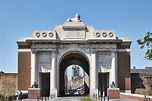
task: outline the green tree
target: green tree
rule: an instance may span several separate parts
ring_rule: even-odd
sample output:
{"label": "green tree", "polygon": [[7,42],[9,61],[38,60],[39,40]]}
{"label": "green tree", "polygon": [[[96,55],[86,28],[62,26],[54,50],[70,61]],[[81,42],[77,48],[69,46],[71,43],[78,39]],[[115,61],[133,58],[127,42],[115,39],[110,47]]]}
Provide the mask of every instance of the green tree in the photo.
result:
{"label": "green tree", "polygon": [[145,54],[145,58],[148,60],[152,60],[152,32],[147,32],[143,39],[138,39],[137,41],[140,46],[141,49],[143,49],[146,45],[147,49],[147,50]]}

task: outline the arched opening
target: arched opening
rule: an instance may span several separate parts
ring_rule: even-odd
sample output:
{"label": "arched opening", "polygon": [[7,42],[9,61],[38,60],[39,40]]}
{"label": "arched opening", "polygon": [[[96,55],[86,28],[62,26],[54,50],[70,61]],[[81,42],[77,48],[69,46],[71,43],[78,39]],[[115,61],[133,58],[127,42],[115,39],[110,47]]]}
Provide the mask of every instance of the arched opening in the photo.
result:
{"label": "arched opening", "polygon": [[67,67],[64,74],[65,86],[64,85],[65,89],[65,95],[84,95],[84,86],[85,82],[84,84],[85,77],[85,73],[81,66],[77,65],[71,65]]}
{"label": "arched opening", "polygon": [[84,95],[88,95],[89,93],[90,86],[89,81],[90,81],[89,77],[90,79],[89,68],[89,64],[87,60],[84,56],[79,53],[70,53],[68,54],[62,58],[62,59],[59,66],[59,92],[60,96],[65,96],[67,91],[65,89],[65,81],[66,83],[65,78],[65,72],[67,68],[71,65],[76,65],[80,66],[83,70],[85,75],[84,78]]}

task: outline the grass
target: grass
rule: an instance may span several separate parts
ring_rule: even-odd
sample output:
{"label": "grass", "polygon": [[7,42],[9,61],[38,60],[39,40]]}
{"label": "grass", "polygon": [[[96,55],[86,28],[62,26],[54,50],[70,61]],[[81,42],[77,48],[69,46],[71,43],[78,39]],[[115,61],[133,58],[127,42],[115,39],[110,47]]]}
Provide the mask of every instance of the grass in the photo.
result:
{"label": "grass", "polygon": [[6,96],[0,94],[0,101],[14,101],[15,97],[14,95],[14,97]]}
{"label": "grass", "polygon": [[87,96],[82,98],[79,100],[84,101],[96,101],[91,98]]}
{"label": "grass", "polygon": [[9,101],[9,98],[7,97],[0,97],[0,101]]}

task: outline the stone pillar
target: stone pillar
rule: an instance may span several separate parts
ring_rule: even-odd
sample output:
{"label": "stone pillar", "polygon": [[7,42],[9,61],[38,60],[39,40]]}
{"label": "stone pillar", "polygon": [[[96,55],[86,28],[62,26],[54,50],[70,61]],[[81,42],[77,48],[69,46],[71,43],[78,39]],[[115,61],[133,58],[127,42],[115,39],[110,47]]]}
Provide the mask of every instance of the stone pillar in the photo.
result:
{"label": "stone pillar", "polygon": [[54,98],[57,97],[57,69],[56,65],[57,67],[56,62],[56,52],[54,51],[52,51],[52,65],[50,75],[50,80],[51,78],[50,83],[50,97]]}
{"label": "stone pillar", "polygon": [[109,87],[112,82],[113,82],[117,85],[118,85],[118,81],[116,80],[118,80],[117,67],[117,52],[118,51],[114,50],[112,52],[112,57],[111,68],[109,82]]}
{"label": "stone pillar", "polygon": [[98,91],[97,86],[98,80],[97,82],[98,79],[97,74],[98,74],[97,70],[96,61],[96,52],[94,52],[91,54],[92,64],[92,70],[90,71],[91,73],[91,81],[90,79],[91,87],[90,93],[91,97],[92,97],[96,99],[97,99],[98,95]]}
{"label": "stone pillar", "polygon": [[37,79],[36,75],[37,76],[36,62],[36,53],[37,52],[33,51],[31,53],[31,86],[35,83],[33,82],[37,82],[36,78]]}
{"label": "stone pillar", "polygon": [[97,75],[96,62],[96,53],[95,52],[91,55],[92,57],[92,72],[91,70],[92,74],[92,82],[91,80],[92,85],[92,89],[97,89]]}

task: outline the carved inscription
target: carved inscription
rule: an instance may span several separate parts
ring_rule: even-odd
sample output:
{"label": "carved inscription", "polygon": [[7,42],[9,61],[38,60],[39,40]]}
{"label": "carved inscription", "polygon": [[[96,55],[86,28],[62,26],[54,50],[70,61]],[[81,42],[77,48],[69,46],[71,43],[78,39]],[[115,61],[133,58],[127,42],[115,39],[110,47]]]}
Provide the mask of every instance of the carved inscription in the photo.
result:
{"label": "carved inscription", "polygon": [[84,29],[80,28],[68,28],[64,29],[64,31],[86,31]]}
{"label": "carved inscription", "polygon": [[51,69],[51,52],[38,52],[37,55],[37,62],[39,70],[40,71],[47,71]]}
{"label": "carved inscription", "polygon": [[97,63],[97,67],[100,68],[110,68],[111,60],[111,53],[109,52],[98,52],[97,55],[97,61],[96,59]]}

